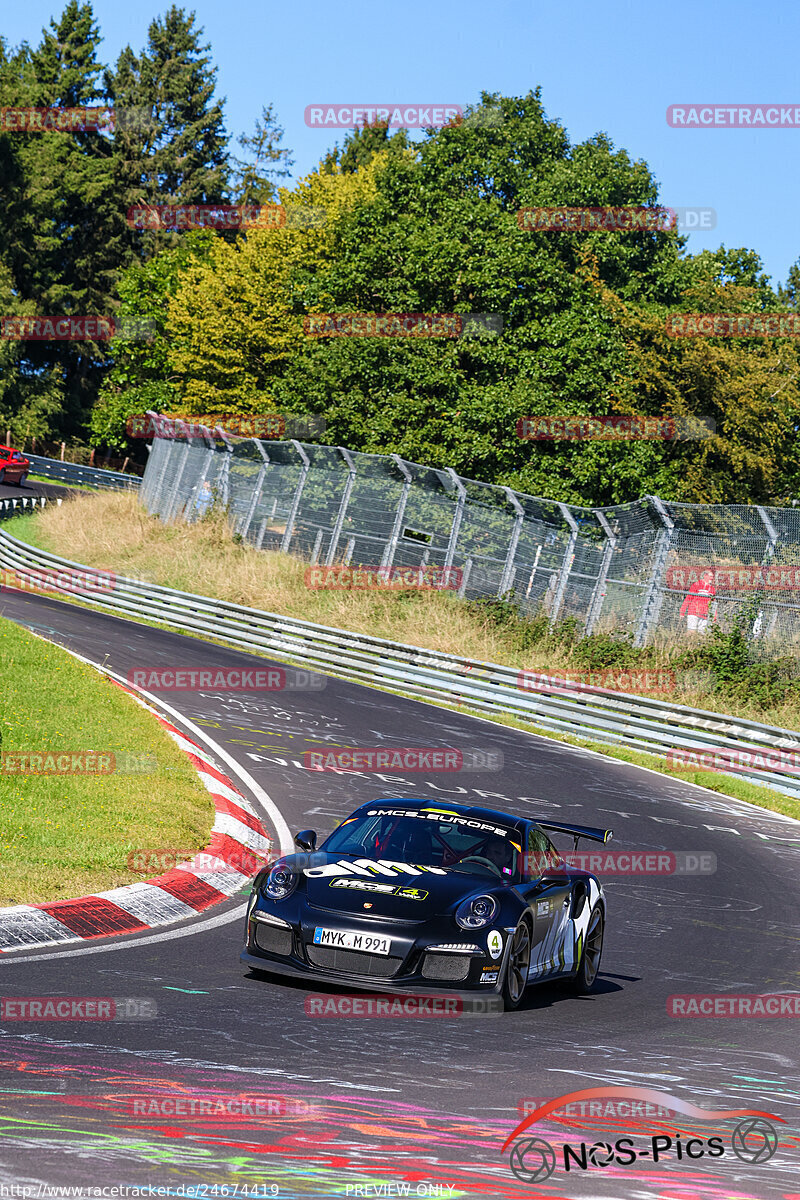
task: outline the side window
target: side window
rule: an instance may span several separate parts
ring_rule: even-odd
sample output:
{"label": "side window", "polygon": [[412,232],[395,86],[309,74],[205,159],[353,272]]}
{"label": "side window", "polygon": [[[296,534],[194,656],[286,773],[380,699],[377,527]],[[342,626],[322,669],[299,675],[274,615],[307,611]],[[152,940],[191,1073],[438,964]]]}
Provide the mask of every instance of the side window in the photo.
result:
{"label": "side window", "polygon": [[525,874],[532,879],[538,878],[549,866],[548,857],[548,851],[552,848],[547,838],[541,830],[531,827],[528,834],[528,842]]}
{"label": "side window", "polygon": [[552,869],[561,867],[564,861],[564,856],[562,856],[551,841],[546,837],[547,847],[547,851],[548,867]]}

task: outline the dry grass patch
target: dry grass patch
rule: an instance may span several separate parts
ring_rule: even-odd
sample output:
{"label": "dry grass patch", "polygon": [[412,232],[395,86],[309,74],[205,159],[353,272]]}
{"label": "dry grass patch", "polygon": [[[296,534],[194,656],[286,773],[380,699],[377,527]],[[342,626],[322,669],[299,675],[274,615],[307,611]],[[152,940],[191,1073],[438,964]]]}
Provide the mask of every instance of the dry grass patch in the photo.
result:
{"label": "dry grass patch", "polygon": [[[146,513],[135,493],[108,492],[78,495],[68,503],[7,522],[3,528],[26,541],[74,561],[177,589],[334,627],[477,660],[551,674],[584,671],[569,643],[539,643],[521,651],[517,631],[497,624],[475,606],[460,600],[452,593],[409,589],[382,592],[310,589],[304,583],[307,564],[291,555],[257,550],[246,543],[235,543],[223,515],[211,515],[197,524],[166,524]],[[678,663],[688,644],[683,637],[669,639],[662,633],[657,636],[648,669],[677,669],[675,691],[649,693],[657,699],[720,712],[721,698],[713,692],[714,678],[707,672],[682,670]],[[724,699],[723,712],[791,729],[800,729],[800,706],[792,702],[763,711],[745,700]]]}

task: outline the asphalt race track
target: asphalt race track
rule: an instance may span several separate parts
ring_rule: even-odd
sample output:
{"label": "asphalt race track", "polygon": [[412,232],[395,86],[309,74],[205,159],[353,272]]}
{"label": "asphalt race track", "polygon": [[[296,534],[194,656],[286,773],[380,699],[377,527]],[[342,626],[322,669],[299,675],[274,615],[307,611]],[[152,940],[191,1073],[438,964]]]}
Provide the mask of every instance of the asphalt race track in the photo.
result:
{"label": "asphalt race track", "polygon": [[[331,678],[324,689],[276,693],[164,693],[173,720],[177,712],[251,774],[294,830],[310,826],[325,834],[358,803],[383,795],[472,801],[527,814],[613,827],[615,849],[693,851],[716,855],[715,874],[604,877],[609,919],[599,987],[590,997],[574,998],[553,985],[530,991],[521,1011],[500,1016],[446,1018],[307,1017],[303,986],[252,979],[239,964],[245,894],[196,919],[152,934],[0,956],[2,997],[101,996],[150,998],[158,1015],[141,1021],[5,1022],[0,1043],[0,1183],[31,1184],[33,1196],[50,1194],[39,1185],[164,1188],[160,1195],[320,1197],[340,1195],[620,1197],[642,1200],[724,1200],[773,1197],[800,1200],[800,1122],[797,1020],[777,1017],[676,1019],[667,1015],[666,998],[675,993],[797,993],[800,824],[653,774],[540,738]],[[762,1109],[777,1115],[780,1145],[769,1162],[745,1162],[731,1151],[732,1121],[647,1119],[638,1126],[624,1115],[563,1119],[547,1116],[529,1131],[557,1147],[633,1137],[639,1157],[631,1167],[597,1160],[533,1184],[516,1179],[500,1146],[519,1120],[522,1101],[605,1085],[651,1087],[708,1110]],[[1,614],[114,669],[263,665],[265,660],[36,596],[6,591],[0,597]],[[303,750],[322,745],[456,746],[501,750],[503,772],[397,777],[310,772],[301,766]],[[193,1118],[146,1115],[136,1099],[196,1096],[225,1100],[245,1094],[273,1097],[271,1115]],[[651,1138],[665,1129],[702,1139],[723,1134],[725,1155],[651,1157]]]}
{"label": "asphalt race track", "polygon": [[64,497],[75,493],[75,489],[38,480],[29,479],[21,486],[14,484],[0,484],[0,499],[19,499],[46,496],[51,498]]}

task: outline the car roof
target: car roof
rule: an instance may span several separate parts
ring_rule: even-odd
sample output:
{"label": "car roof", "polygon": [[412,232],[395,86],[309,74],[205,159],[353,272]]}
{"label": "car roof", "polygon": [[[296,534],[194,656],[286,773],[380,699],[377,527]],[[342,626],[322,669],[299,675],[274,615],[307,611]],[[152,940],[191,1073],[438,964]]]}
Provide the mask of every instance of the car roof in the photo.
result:
{"label": "car roof", "polygon": [[503,822],[520,830],[529,823],[527,819],[489,808],[453,803],[436,799],[415,800],[402,797],[381,797],[359,806],[350,816],[363,815],[376,805],[390,805],[414,810],[425,809],[432,809],[446,813],[452,813],[462,816],[489,821]]}

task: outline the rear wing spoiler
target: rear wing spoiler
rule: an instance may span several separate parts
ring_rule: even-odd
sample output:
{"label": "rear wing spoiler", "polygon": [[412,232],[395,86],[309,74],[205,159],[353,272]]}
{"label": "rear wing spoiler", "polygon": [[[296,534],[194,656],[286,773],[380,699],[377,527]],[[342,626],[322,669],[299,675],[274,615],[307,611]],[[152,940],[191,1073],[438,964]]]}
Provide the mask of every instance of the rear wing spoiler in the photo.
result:
{"label": "rear wing spoiler", "polygon": [[613,830],[594,827],[588,827],[543,820],[537,820],[536,824],[544,829],[572,835],[574,839],[573,852],[577,849],[579,839],[584,838],[607,844],[613,836]]}

